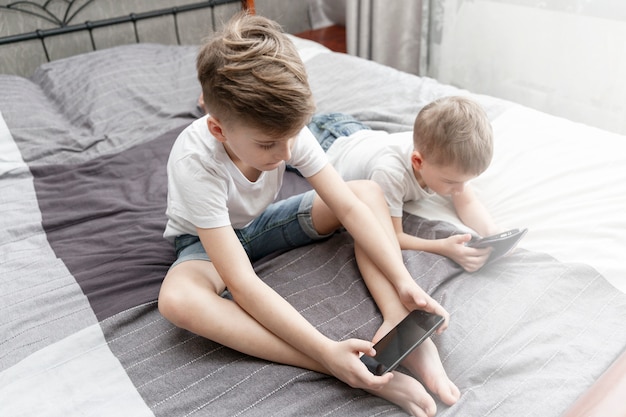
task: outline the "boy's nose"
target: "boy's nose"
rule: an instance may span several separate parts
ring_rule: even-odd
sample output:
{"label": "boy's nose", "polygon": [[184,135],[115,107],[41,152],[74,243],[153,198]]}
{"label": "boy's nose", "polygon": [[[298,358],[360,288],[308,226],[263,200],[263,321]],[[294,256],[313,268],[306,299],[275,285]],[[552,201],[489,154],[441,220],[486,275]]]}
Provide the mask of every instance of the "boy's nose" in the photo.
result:
{"label": "boy's nose", "polygon": [[285,143],[278,147],[277,152],[278,150],[278,156],[279,156],[281,160],[287,160],[291,158],[291,146],[289,142],[285,142]]}

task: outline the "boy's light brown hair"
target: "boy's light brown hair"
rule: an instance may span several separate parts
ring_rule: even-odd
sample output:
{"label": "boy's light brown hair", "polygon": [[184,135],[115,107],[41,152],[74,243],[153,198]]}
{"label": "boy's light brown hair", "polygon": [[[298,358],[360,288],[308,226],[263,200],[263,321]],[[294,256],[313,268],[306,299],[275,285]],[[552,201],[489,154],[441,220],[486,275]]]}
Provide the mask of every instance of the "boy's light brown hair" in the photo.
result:
{"label": "boy's light brown hair", "polygon": [[233,17],[225,26],[222,31],[214,35],[201,49],[197,58],[197,70],[207,112],[225,122],[234,120],[264,131],[268,136],[281,137],[294,135],[307,124],[315,110],[315,106],[308,82],[306,71],[295,46],[284,33],[277,23],[261,16],[251,15],[244,12]]}
{"label": "boy's light brown hair", "polygon": [[444,166],[453,166],[467,174],[479,175],[486,170],[490,163],[493,155],[493,131],[487,115],[481,105],[467,97],[459,96],[450,96],[438,99],[425,106],[418,114],[415,120],[413,137],[415,150],[419,151],[423,158],[433,164]]}

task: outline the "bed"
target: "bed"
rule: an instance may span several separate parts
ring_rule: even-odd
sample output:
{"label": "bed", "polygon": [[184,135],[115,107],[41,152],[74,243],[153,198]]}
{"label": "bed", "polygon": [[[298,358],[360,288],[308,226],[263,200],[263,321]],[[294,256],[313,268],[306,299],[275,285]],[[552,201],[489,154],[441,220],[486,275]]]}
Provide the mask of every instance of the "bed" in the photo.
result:
{"label": "bed", "polygon": [[[4,416],[402,416],[406,414],[396,406],[322,374],[248,357],[173,326],[159,314],[156,301],[160,284],[175,254],[162,235],[165,222],[165,160],[178,133],[200,114],[196,104],[200,89],[193,70],[197,46],[168,41],[151,41],[113,46],[104,41],[120,31],[92,30],[86,42],[105,46],[88,52],[80,40],[55,56],[50,42],[50,62],[24,64],[40,59],[13,43],[0,48],[3,64],[15,63],[0,76],[0,413]],[[410,131],[417,110],[440,95],[468,94],[485,106],[495,131],[495,156],[490,168],[473,183],[481,198],[502,228],[526,227],[530,230],[515,252],[470,275],[446,258],[423,252],[403,251],[404,261],[417,282],[451,312],[450,329],[434,338],[449,376],[459,387],[463,396],[453,407],[438,404],[438,416],[597,416],[624,415],[626,322],[626,215],[626,137],[536,111],[514,103],[466,91],[348,55],[332,52],[319,44],[292,36],[306,65],[319,112],[345,112],[376,128],[392,132]],[[357,271],[350,235],[340,232],[330,240],[264,258],[254,265],[259,274],[323,333],[335,339],[371,338],[381,318]],[[420,205],[406,205],[403,229],[424,237],[442,237],[464,230],[445,199],[437,198]],[[306,188],[297,176],[288,172],[283,197]],[[15,19],[16,11],[0,9],[1,22]],[[41,51],[42,39],[30,37],[25,46]],[[142,28],[135,16],[128,25]],[[183,19],[199,19],[195,11]],[[227,5],[230,14],[241,6]]]}

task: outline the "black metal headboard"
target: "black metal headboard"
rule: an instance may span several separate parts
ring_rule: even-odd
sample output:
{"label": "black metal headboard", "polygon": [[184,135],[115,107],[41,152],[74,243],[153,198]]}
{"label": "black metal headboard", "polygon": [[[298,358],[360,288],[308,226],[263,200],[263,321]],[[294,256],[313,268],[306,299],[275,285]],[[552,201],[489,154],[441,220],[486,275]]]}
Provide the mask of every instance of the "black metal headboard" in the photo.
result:
{"label": "black metal headboard", "polygon": [[[133,2],[125,0],[119,3],[119,8],[127,13],[119,16],[114,12],[118,7],[114,5],[109,7],[106,17],[81,21],[77,19],[85,19],[85,11],[101,0],[43,0],[39,1],[16,1],[0,6],[0,12],[12,18],[5,17],[5,22],[14,23],[19,20],[31,19],[40,23],[21,33],[0,33],[0,58],[5,61],[13,60],[17,66],[31,66],[19,61],[31,59],[35,49],[33,41],[39,43],[38,54],[42,55],[41,61],[48,61],[59,58],[59,52],[52,54],[47,39],[58,37],[52,44],[58,51],[61,35],[82,32],[88,33],[88,40],[84,40],[85,47],[90,43],[91,50],[99,49],[94,34],[95,30],[123,24],[132,25],[133,37],[128,33],[126,42],[144,42],[138,29],[138,22],[165,16],[172,16],[172,42],[182,44],[178,17],[182,15],[188,16],[190,12],[208,8],[213,9],[223,5],[237,4],[236,10],[247,9],[254,10],[254,2],[250,0],[213,0],[194,2],[180,0],[176,7],[158,8],[158,2],[152,6],[153,2],[136,2],[138,12],[128,13],[129,10],[133,10]],[[160,2],[161,5],[177,3],[173,2]],[[217,27],[217,22],[212,21],[213,28]],[[60,57],[71,54],[65,51]],[[216,20],[214,11],[210,18]],[[153,6],[155,10],[146,10]],[[77,53],[84,52],[77,48]],[[0,29],[3,25],[0,20]]]}
{"label": "black metal headboard", "polygon": [[[96,49],[92,34],[92,29],[130,22],[134,23],[136,39],[139,43],[139,36],[136,29],[136,22],[140,20],[168,15],[176,16],[179,12],[185,12],[239,1],[244,9],[247,4],[245,0],[212,0],[140,13],[131,13],[130,15],[114,18],[91,21],[75,24],[71,24],[76,15],[83,9],[96,0],[88,0],[78,7],[73,7],[77,0],[64,0],[67,5],[64,15],[60,18],[47,8],[53,0],[48,0],[42,5],[29,1],[19,1],[0,7],[0,9],[15,11],[35,16],[58,26],[50,29],[43,29],[21,34],[0,37],[0,45],[35,39],[43,39],[50,36],[79,31],[88,31],[91,37],[92,45]],[[180,37],[177,24],[176,35],[180,45]],[[46,45],[42,42],[44,49]]]}

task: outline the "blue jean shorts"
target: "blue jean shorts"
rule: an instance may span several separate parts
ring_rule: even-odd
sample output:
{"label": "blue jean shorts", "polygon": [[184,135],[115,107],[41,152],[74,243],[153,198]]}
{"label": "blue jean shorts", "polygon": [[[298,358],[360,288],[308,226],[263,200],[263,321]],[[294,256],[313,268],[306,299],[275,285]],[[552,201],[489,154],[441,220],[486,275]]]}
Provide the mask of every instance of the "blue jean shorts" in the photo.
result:
{"label": "blue jean shorts", "polygon": [[[321,235],[316,232],[312,222],[311,211],[316,191],[311,190],[305,193],[290,197],[272,204],[257,218],[253,222],[241,229],[234,229],[250,260],[253,262],[265,256],[275,252],[294,248],[327,238],[333,234]],[[187,234],[176,237],[174,244],[177,258],[172,267],[180,263],[190,260],[210,260],[198,236]]]}
{"label": "blue jean shorts", "polygon": [[337,138],[347,136],[361,130],[371,130],[368,126],[349,115],[341,113],[323,113],[312,116],[311,122],[307,126],[316,138],[325,152],[327,152]]}

